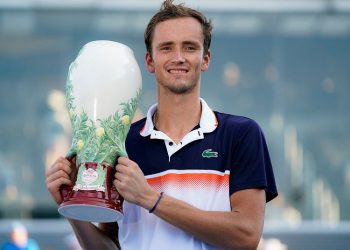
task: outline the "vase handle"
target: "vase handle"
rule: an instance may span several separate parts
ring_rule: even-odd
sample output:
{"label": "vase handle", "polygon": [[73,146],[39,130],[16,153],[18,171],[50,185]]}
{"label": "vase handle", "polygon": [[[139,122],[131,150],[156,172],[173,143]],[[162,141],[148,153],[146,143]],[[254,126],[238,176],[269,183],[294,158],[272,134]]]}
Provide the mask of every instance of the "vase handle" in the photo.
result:
{"label": "vase handle", "polygon": [[[65,185],[61,185],[60,189],[60,193],[62,198],[62,202],[63,202],[69,198],[70,196],[71,191],[73,190],[73,186]],[[68,156],[64,157],[71,163],[72,166],[76,168],[76,164],[75,159],[76,159],[76,155],[70,155],[72,156]],[[75,183],[76,175],[76,173],[72,181]],[[72,172],[78,172],[76,171],[78,170],[74,171]]]}

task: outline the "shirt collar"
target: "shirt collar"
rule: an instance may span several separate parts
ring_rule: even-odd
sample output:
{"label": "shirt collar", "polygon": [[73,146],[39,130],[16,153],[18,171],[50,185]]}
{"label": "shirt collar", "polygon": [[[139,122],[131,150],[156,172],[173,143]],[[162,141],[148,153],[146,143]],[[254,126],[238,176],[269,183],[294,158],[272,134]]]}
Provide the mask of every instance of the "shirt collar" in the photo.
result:
{"label": "shirt collar", "polygon": [[[218,122],[214,113],[212,110],[205,101],[205,100],[201,98],[200,100],[201,102],[202,109],[200,121],[199,125],[203,133],[209,133],[214,131],[218,125]],[[144,126],[140,132],[141,135],[145,137],[151,135],[154,130],[154,125],[152,119],[152,118],[154,114],[157,109],[157,104],[153,104],[149,109],[147,113],[146,121]]]}

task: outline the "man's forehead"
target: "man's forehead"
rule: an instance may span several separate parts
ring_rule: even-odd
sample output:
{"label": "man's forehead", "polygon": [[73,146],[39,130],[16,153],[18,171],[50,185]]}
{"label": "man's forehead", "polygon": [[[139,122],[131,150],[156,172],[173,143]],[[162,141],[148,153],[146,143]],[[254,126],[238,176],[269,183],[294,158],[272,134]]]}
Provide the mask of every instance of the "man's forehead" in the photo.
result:
{"label": "man's forehead", "polygon": [[177,40],[186,41],[192,41],[190,42],[200,41],[202,44],[203,38],[203,34],[202,27],[198,20],[194,18],[190,17],[182,17],[180,18],[176,18],[163,21],[159,23],[155,26],[153,37],[153,41],[157,40],[157,43],[172,42]]}
{"label": "man's forehead", "polygon": [[[201,25],[199,21],[196,18],[192,17],[175,17],[177,18],[173,18],[162,21],[156,24],[155,29],[168,28],[180,28],[187,27],[191,26],[199,28],[201,31]],[[183,26],[178,24],[186,24],[184,23],[188,24]]]}

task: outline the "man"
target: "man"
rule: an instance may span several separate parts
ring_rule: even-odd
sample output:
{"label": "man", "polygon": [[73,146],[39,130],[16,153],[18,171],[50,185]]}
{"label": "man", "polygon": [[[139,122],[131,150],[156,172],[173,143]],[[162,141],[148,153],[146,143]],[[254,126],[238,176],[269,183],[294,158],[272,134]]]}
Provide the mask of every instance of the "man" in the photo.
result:
{"label": "man", "polygon": [[37,242],[33,239],[29,237],[27,228],[21,223],[17,222],[14,222],[10,233],[10,240],[6,242],[5,243],[1,248],[1,250],[40,250],[40,248]]}
{"label": "man", "polygon": [[[126,143],[129,158],[119,157],[114,183],[118,191],[125,199],[123,220],[116,223],[102,224],[97,227],[91,223],[69,220],[83,248],[90,249],[118,249],[118,243],[124,249],[256,249],[262,233],[265,203],[277,196],[277,192],[265,139],[258,125],[250,119],[211,111],[205,101],[200,98],[200,88],[201,72],[208,70],[210,59],[211,24],[201,12],[179,5],[173,5],[171,0],[166,0],[159,11],[152,17],[145,31],[145,41],[147,49],[145,59],[148,72],[155,74],[158,94],[158,104],[150,107],[146,118],[134,123],[131,127]],[[77,170],[66,160],[60,157],[47,172],[47,187],[58,204],[62,201],[58,191],[61,184],[72,185],[70,177]]]}

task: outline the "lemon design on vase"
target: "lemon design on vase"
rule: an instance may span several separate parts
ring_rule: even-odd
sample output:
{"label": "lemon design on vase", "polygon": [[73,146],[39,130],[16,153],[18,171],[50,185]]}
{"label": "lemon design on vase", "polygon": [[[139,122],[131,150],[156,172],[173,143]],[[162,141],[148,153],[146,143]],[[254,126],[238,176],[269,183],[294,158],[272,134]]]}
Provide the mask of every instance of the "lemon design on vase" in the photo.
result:
{"label": "lemon design on vase", "polygon": [[[76,184],[73,188],[75,190],[88,190],[105,191],[104,184],[105,176],[105,172],[101,163],[111,166],[115,166],[117,158],[116,156],[127,156],[125,145],[125,140],[131,124],[130,119],[134,114],[136,110],[141,91],[138,91],[135,97],[126,102],[120,104],[122,113],[121,115],[117,112],[104,119],[97,119],[99,125],[87,116],[85,112],[77,115],[75,110],[73,92],[73,87],[68,78],[66,89],[67,107],[71,116],[71,123],[73,127],[73,136],[71,148],[67,155],[68,158],[79,155],[77,165],[87,162],[97,162],[96,170],[79,168]],[[74,65],[70,69],[74,69]],[[95,176],[97,178],[91,178]]]}

